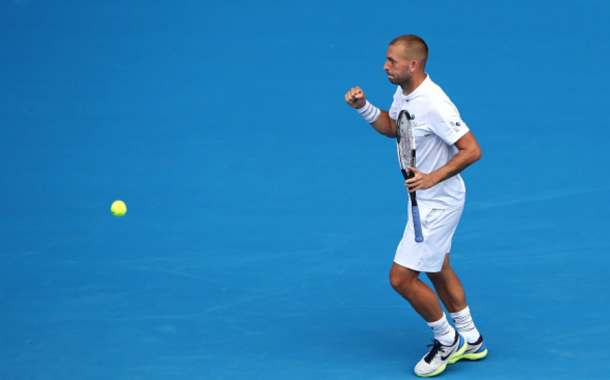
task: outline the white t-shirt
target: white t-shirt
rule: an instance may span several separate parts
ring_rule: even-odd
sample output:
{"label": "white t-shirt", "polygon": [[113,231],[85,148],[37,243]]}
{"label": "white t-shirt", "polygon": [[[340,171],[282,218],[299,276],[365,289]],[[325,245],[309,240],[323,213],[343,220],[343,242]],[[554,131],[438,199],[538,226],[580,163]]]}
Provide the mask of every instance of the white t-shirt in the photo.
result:
{"label": "white t-shirt", "polygon": [[[400,111],[405,109],[412,115],[414,123],[414,136],[416,144],[416,168],[427,175],[445,165],[459,150],[453,145],[470,130],[460,117],[458,110],[441,88],[433,82],[428,75],[424,81],[410,94],[406,95],[400,86],[398,86],[389,114],[392,119],[396,120]],[[426,190],[417,190],[417,196],[418,204],[425,207],[439,209],[455,208],[465,204],[465,185],[463,179],[458,174]]]}

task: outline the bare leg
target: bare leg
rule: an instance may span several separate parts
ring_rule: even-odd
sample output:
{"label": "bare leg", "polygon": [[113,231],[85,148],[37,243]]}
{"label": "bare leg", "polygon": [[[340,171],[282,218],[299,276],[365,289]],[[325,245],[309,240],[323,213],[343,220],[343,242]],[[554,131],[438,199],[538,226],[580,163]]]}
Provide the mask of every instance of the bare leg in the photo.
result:
{"label": "bare leg", "polygon": [[416,312],[420,314],[427,322],[435,322],[441,319],[444,315],[438,298],[434,291],[418,278],[420,272],[414,271],[394,263],[390,272],[390,281],[393,288],[412,305]]}
{"label": "bare leg", "polygon": [[449,254],[447,254],[444,261],[441,271],[437,273],[427,273],[428,278],[431,280],[438,295],[447,309],[451,313],[455,313],[465,309],[467,306],[465,293],[461,282],[453,270],[449,262]]}

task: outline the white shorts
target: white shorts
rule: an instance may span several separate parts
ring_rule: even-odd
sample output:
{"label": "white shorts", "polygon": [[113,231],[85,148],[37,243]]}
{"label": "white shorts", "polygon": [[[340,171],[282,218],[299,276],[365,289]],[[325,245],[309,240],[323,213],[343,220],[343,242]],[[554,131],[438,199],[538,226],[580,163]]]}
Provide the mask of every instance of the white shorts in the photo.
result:
{"label": "white shorts", "polygon": [[419,243],[415,242],[412,218],[411,213],[411,208],[409,205],[409,219],[404,232],[403,237],[398,246],[395,257],[394,262],[404,267],[417,271],[435,273],[441,271],[446,254],[450,252],[453,235],[459,222],[464,206],[451,209],[432,209],[420,206],[419,207],[420,216],[424,241]]}

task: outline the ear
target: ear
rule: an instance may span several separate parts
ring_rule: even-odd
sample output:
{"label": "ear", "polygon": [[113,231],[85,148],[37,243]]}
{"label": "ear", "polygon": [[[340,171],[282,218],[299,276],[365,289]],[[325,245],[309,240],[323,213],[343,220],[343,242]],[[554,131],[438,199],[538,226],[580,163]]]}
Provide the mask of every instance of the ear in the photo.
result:
{"label": "ear", "polygon": [[415,60],[411,60],[409,64],[409,69],[411,73],[416,72],[419,67],[420,64],[419,61]]}

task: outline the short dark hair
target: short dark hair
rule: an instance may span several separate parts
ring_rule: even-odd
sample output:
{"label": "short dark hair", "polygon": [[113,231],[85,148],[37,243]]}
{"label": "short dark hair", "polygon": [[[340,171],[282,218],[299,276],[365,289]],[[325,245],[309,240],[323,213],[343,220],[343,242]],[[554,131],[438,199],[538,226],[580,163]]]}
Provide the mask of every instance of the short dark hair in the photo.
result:
{"label": "short dark hair", "polygon": [[428,47],[424,40],[420,37],[415,35],[404,35],[396,38],[390,42],[390,45],[394,45],[403,44],[406,48],[407,54],[407,58],[413,58],[417,59],[420,63],[422,69],[424,69],[428,56]]}

